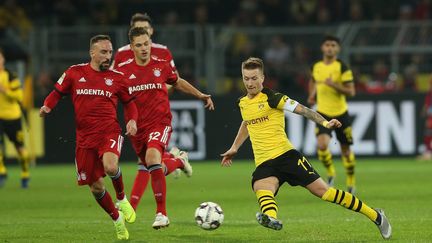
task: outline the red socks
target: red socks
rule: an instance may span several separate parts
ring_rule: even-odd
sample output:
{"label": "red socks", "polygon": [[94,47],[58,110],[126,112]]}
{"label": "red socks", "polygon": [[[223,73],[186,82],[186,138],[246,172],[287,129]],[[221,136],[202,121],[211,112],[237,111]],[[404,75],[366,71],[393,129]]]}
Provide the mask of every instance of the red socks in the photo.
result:
{"label": "red socks", "polygon": [[160,164],[156,164],[148,167],[148,169],[151,175],[152,187],[157,207],[156,213],[162,213],[163,215],[167,215],[166,210],[166,181],[165,176],[163,172],[162,167]]}
{"label": "red socks", "polygon": [[110,216],[113,220],[117,220],[119,216],[119,213],[113,202],[111,197],[109,193],[105,190],[101,195],[94,195],[98,203]]}
{"label": "red socks", "polygon": [[166,167],[166,171],[165,175],[168,175],[177,169],[182,169],[184,166],[181,160],[177,158],[169,158],[167,159],[163,159],[163,163],[164,163]]}
{"label": "red socks", "polygon": [[138,170],[132,189],[130,199],[130,203],[134,209],[135,211],[143,195],[149,180],[150,176],[150,175],[147,169],[144,165],[140,164]]}

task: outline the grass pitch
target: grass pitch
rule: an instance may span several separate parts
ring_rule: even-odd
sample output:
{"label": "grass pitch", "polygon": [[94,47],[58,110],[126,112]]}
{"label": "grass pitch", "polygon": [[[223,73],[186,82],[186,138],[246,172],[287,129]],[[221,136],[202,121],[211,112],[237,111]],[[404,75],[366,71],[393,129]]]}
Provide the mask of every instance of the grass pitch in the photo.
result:
{"label": "grass pitch", "polygon": [[[168,194],[167,199],[168,212],[171,223],[169,228],[157,231],[151,227],[155,212],[155,205],[149,185],[137,211],[137,221],[133,224],[129,224],[130,242],[307,242],[318,241],[341,242],[378,242],[382,239],[375,225],[364,216],[316,198],[300,187],[291,187],[286,184],[282,187],[276,199],[279,206],[279,218],[284,222],[284,228],[280,231],[274,231],[258,225],[254,216],[258,209],[255,196],[251,189],[250,180],[254,166],[252,162],[234,161],[232,168],[222,168],[217,160],[204,162],[193,162],[194,174],[190,179],[183,176],[177,180],[171,176],[167,177]],[[5,186],[0,189],[0,242],[117,242],[112,221],[97,204],[86,186],[78,187],[75,180],[75,168],[73,164],[66,165],[40,166],[32,169],[32,177],[29,190],[22,190],[19,186],[19,167],[9,166],[9,178]],[[392,242],[430,242],[432,238],[432,182],[431,178],[432,162],[418,162],[413,159],[359,159],[356,169],[357,177],[357,196],[370,206],[384,208],[393,228]],[[193,217],[195,209],[203,201],[213,201],[221,205],[225,214],[225,221],[219,229],[212,231],[205,231],[196,226]],[[130,192],[135,173],[136,166],[133,162],[127,163],[121,162],[126,191]],[[345,176],[340,161],[336,161],[338,176],[335,183],[339,189],[344,189]],[[321,174],[325,175],[321,164],[315,161],[314,166]],[[112,196],[115,197],[110,180],[105,181]]]}

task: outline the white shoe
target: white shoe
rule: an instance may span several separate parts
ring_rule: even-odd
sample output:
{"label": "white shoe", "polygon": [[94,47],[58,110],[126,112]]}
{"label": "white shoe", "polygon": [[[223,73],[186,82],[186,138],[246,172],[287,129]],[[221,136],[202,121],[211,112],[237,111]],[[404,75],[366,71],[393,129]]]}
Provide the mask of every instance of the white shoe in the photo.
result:
{"label": "white shoe", "polygon": [[192,166],[190,165],[188,157],[188,153],[184,151],[181,151],[179,156],[178,158],[183,162],[184,168],[182,170],[186,175],[187,177],[191,177],[193,172]]}
{"label": "white shoe", "polygon": [[375,208],[376,212],[381,216],[381,223],[378,225],[377,226],[380,231],[381,234],[384,239],[390,239],[392,234],[392,228],[383,210],[378,208]]}
{"label": "white shoe", "polygon": [[181,151],[180,150],[180,149],[176,147],[172,147],[169,152],[171,154],[175,157],[178,157],[179,156]]}
{"label": "white shoe", "polygon": [[159,212],[159,213],[156,214],[155,220],[152,226],[155,229],[160,229],[166,227],[168,227],[170,222],[169,221],[168,217]]}
{"label": "white shoe", "polygon": [[174,170],[174,172],[172,172],[173,175],[175,179],[179,179],[181,176],[181,169],[176,168],[178,169]]}

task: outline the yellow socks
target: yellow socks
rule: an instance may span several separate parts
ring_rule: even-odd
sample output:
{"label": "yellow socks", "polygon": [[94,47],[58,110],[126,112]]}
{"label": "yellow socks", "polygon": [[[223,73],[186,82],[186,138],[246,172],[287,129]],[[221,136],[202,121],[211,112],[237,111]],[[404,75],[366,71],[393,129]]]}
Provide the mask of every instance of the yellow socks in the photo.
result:
{"label": "yellow socks", "polygon": [[346,170],[347,177],[346,181],[346,185],[349,187],[354,187],[355,185],[355,180],[354,171],[355,165],[356,163],[354,153],[353,155],[352,151],[348,157],[344,156],[342,156],[342,161],[344,166]]}
{"label": "yellow socks", "polygon": [[277,214],[278,208],[272,192],[268,190],[258,190],[255,192],[261,209],[261,212],[274,218],[277,219]]}
{"label": "yellow socks", "polygon": [[327,175],[330,177],[334,177],[336,174],[334,165],[332,159],[332,155],[329,149],[328,148],[325,150],[318,150],[317,155],[318,153],[318,158],[323,164],[327,170]]}
{"label": "yellow socks", "polygon": [[330,187],[328,190],[322,197],[323,200],[338,204],[344,207],[353,211],[359,212],[363,214],[369,218],[371,220],[375,222],[377,219],[378,215],[376,211],[351,194],[351,193]]}

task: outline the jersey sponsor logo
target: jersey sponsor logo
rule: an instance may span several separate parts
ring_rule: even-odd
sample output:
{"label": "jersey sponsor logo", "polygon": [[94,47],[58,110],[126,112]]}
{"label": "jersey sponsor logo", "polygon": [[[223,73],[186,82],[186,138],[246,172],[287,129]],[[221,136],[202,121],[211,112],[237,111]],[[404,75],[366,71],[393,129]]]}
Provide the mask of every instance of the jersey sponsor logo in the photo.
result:
{"label": "jersey sponsor logo", "polygon": [[156,77],[160,77],[161,75],[161,69],[159,68],[154,68],[153,71],[154,76]]}
{"label": "jersey sponsor logo", "polygon": [[162,84],[158,83],[150,83],[148,84],[144,84],[133,86],[128,87],[129,94],[131,94],[135,92],[148,90],[157,89],[163,89],[163,88]]}
{"label": "jersey sponsor logo", "polygon": [[255,118],[257,119],[246,120],[246,125],[256,124],[264,122],[269,121],[269,117],[267,116],[263,116],[265,117]]}
{"label": "jersey sponsor logo", "polygon": [[66,75],[64,72],[61,77],[60,77],[57,82],[59,85],[63,85],[62,84]]}
{"label": "jersey sponsor logo", "polygon": [[132,73],[129,77],[129,79],[135,79],[137,77],[133,74]]}
{"label": "jersey sponsor logo", "polygon": [[113,81],[114,80],[105,78],[105,84],[109,86],[112,86],[113,82]]}
{"label": "jersey sponsor logo", "polygon": [[82,76],[79,80],[79,82],[86,82],[86,79],[83,77]]}
{"label": "jersey sponsor logo", "polygon": [[112,95],[112,93],[111,92],[98,89],[76,89],[76,94],[79,95],[89,95],[104,96],[111,97]]}
{"label": "jersey sponsor logo", "polygon": [[260,110],[264,108],[264,104],[262,103],[261,102],[258,106],[259,111]]}

